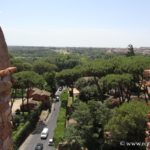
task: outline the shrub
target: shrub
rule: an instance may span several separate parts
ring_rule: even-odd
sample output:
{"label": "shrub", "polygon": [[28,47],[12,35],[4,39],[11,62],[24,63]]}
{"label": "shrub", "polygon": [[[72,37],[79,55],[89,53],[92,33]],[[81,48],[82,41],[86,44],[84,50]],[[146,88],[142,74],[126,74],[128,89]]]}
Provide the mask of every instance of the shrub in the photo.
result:
{"label": "shrub", "polygon": [[110,119],[105,127],[105,130],[110,132],[111,134],[111,144],[114,145],[119,145],[118,143],[121,141],[125,141],[132,142],[136,141],[137,142],[143,142],[145,137],[146,114],[147,114],[149,110],[149,106],[148,106],[143,102],[138,101],[136,100],[130,101],[132,102],[122,104],[119,108],[114,109],[113,115],[111,119]]}
{"label": "shrub", "polygon": [[[42,107],[41,105],[33,111],[31,111],[30,116],[27,118],[28,120],[25,124],[21,123],[20,124],[18,127],[17,131],[13,132],[13,139],[14,145],[14,149],[17,150],[18,148],[26,138],[33,130],[34,129],[39,118],[39,116],[41,112],[41,107]],[[17,116],[17,120],[19,117],[21,116]]]}

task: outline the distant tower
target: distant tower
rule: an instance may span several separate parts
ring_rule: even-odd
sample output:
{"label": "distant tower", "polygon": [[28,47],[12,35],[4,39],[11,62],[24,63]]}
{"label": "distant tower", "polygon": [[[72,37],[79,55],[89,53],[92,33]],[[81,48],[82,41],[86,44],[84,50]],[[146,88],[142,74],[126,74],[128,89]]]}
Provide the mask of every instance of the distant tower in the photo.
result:
{"label": "distant tower", "polygon": [[10,64],[9,58],[8,51],[4,36],[2,31],[0,27],[0,150],[12,150],[13,148],[11,137],[11,121],[10,123],[11,115],[11,109],[9,105],[10,97],[11,86],[12,86],[10,79],[10,74],[16,70],[16,68],[14,67],[10,67],[9,68]]}

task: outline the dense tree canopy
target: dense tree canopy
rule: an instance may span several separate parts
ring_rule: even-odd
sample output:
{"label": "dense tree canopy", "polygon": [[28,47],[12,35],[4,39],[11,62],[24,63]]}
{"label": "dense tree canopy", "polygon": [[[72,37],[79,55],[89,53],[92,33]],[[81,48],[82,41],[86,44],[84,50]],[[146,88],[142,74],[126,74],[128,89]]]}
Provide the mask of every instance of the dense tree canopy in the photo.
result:
{"label": "dense tree canopy", "polygon": [[36,61],[33,65],[33,69],[36,73],[40,74],[44,74],[45,72],[49,72],[56,71],[57,70],[57,66],[53,64],[48,63],[43,61]]}
{"label": "dense tree canopy", "polygon": [[44,87],[44,86],[46,83],[42,76],[32,71],[24,71],[16,73],[12,76],[16,79],[17,84],[21,85],[19,86],[28,87],[35,87],[33,86],[38,87]]}
{"label": "dense tree canopy", "polygon": [[94,101],[92,101],[87,104],[80,102],[80,103],[76,105],[75,110],[72,116],[77,122],[77,124],[72,125],[68,127],[65,134],[65,138],[70,141],[74,139],[75,140],[82,146],[88,147],[89,150],[97,150],[99,147],[99,140],[103,140],[103,127],[107,122],[111,115],[111,111],[107,108],[106,109],[105,105],[100,102]]}
{"label": "dense tree canopy", "polygon": [[125,100],[126,97],[129,101],[130,97],[130,89],[132,85],[133,78],[131,74],[109,74],[103,77],[99,80],[100,84],[102,84],[103,88],[108,91],[106,92],[109,93],[109,90],[115,90],[114,94],[116,94],[118,91],[119,95],[120,99],[121,97],[121,101]]}
{"label": "dense tree canopy", "polygon": [[60,54],[56,59],[56,65],[58,66],[59,70],[68,69],[74,68],[76,66],[80,64],[80,57],[79,57],[76,55],[64,54]]}
{"label": "dense tree canopy", "polygon": [[112,136],[111,140],[112,144],[117,143],[115,144],[119,144],[120,141],[137,142],[144,142],[145,134],[146,116],[149,110],[149,107],[143,102],[138,101],[134,100],[134,101],[127,103],[125,103],[118,108],[117,108],[113,111],[113,115],[111,119],[110,119],[105,127],[105,130],[111,132],[111,136]]}

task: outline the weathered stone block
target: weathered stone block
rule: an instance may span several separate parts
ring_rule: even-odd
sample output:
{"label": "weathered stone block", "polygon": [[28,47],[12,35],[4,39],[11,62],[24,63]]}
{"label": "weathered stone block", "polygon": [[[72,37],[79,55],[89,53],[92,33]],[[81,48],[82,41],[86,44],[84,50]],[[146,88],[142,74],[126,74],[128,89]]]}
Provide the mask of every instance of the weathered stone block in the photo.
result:
{"label": "weathered stone block", "polygon": [[3,112],[9,108],[10,108],[9,105],[9,103],[7,102],[2,102],[4,103],[0,103],[0,112]]}
{"label": "weathered stone block", "polygon": [[0,95],[0,105],[4,103],[5,102],[9,102],[10,100],[10,93],[9,95],[5,95],[7,96]]}
{"label": "weathered stone block", "polygon": [[10,137],[7,137],[4,142],[3,145],[3,150],[12,150],[12,142]]}
{"label": "weathered stone block", "polygon": [[1,57],[0,62],[0,70],[5,69],[10,66],[10,64],[8,52],[7,46],[5,40],[3,33],[1,29],[1,26],[0,28],[0,59]]}
{"label": "weathered stone block", "polygon": [[11,137],[11,127],[10,118],[11,110],[9,105],[10,97],[10,92],[12,84],[10,80],[10,74],[16,70],[16,68],[14,67],[10,67],[10,63],[9,58],[8,51],[4,36],[2,31],[0,27],[0,150],[12,150],[13,148]]}
{"label": "weathered stone block", "polygon": [[2,122],[2,117],[0,115],[0,125]]}
{"label": "weathered stone block", "polygon": [[9,81],[0,81],[0,93],[5,92],[3,91],[7,91],[11,89],[12,83]]}

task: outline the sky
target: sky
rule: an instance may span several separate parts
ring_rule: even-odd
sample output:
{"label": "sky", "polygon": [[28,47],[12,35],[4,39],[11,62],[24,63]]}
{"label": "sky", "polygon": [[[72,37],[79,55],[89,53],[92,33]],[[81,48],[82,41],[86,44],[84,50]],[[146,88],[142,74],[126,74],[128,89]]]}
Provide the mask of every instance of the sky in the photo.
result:
{"label": "sky", "polygon": [[150,47],[150,0],[0,0],[0,25],[4,33],[7,45],[30,46],[42,46],[85,47],[127,47],[130,43],[135,47]]}

